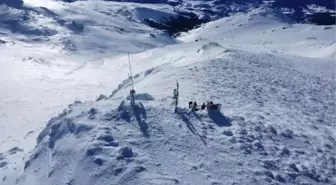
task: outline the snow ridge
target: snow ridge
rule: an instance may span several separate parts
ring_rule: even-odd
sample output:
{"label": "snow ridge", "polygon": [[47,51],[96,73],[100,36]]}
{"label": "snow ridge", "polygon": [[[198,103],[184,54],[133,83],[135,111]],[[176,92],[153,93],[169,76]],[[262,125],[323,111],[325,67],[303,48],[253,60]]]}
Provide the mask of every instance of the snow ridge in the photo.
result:
{"label": "snow ridge", "polygon": [[[113,184],[263,184],[335,184],[335,90],[335,26],[321,26],[306,24],[298,24],[280,19],[270,9],[256,8],[208,23],[173,38],[161,31],[152,28],[142,22],[143,18],[158,21],[177,14],[171,6],[160,4],[144,4],[98,1],[77,1],[72,3],[32,0],[23,7],[10,7],[0,4],[0,59],[0,82],[1,86],[0,97],[0,184],[9,185],[50,185],[69,184],[73,185],[92,184],[98,185]],[[193,112],[188,109],[188,101],[196,101],[199,105],[206,101],[223,104],[221,112]],[[136,107],[129,104],[128,51],[131,59],[136,93]],[[177,80],[180,85],[179,109],[175,115],[173,111],[172,96]],[[205,4],[197,1],[193,6],[202,8]],[[56,116],[68,103],[73,102],[66,109]]]}
{"label": "snow ridge", "polygon": [[[327,128],[332,129],[334,117],[331,112],[335,111],[331,96],[335,88],[328,76],[320,77],[292,67],[282,59],[269,55],[261,55],[231,50],[228,55],[225,51],[222,58],[201,61],[191,64],[182,59],[164,66],[156,74],[143,72],[136,75],[135,82],[139,92],[136,107],[129,106],[130,102],[124,98],[129,88],[126,80],[111,97],[94,102],[76,102],[72,104],[57,117],[51,119],[38,138],[38,144],[31,157],[27,162],[24,175],[19,179],[19,184],[47,182],[52,185],[60,178],[62,183],[79,184],[96,184],[101,185],[107,182],[114,184],[187,184],[191,182],[195,184],[271,184],[275,182],[289,184],[307,183],[322,184],[334,183],[335,141]],[[196,84],[208,91],[198,91],[198,98],[209,96],[225,104],[222,113],[214,112],[192,112],[182,107],[193,96],[191,91],[186,91],[186,84]],[[169,102],[169,96],[160,94],[171,89],[164,84],[174,84],[176,79],[186,79],[181,81],[181,106],[175,115]],[[331,104],[323,110],[315,109],[321,105],[302,101],[314,101],[318,99],[322,105]],[[226,87],[226,97],[219,97],[217,92],[224,91],[219,87]],[[152,79],[162,79],[164,75],[167,81],[160,85]],[[314,128],[316,133],[311,132],[307,133],[307,128]],[[41,161],[47,161],[45,167],[41,168]],[[270,88],[265,88],[266,84],[272,84]],[[307,100],[304,96],[309,96],[312,100]],[[222,75],[221,81],[215,79]],[[206,53],[202,53],[202,57],[207,57]],[[158,93],[157,87],[163,90]],[[194,76],[194,78],[184,78],[188,76]],[[233,81],[223,79],[238,79]],[[209,44],[205,43],[200,49]],[[290,73],[291,79],[286,78]],[[267,106],[270,102],[274,106]],[[197,53],[197,48],[192,51]],[[315,91],[320,89],[325,91]]]}

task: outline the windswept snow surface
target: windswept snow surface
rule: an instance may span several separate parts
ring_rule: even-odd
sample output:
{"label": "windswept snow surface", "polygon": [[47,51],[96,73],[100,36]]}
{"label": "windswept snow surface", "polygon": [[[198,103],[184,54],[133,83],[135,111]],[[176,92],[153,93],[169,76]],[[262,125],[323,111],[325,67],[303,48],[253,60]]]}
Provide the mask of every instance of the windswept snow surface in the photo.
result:
{"label": "windswept snow surface", "polygon": [[[153,10],[153,19],[174,14],[168,6],[96,1],[80,1],[69,5],[58,2],[28,1],[34,3],[24,9],[4,8],[15,25],[36,31],[14,32],[7,26],[13,26],[12,21],[2,21],[6,26],[1,27],[3,42],[0,46],[0,81],[1,87],[0,98],[0,184],[40,185],[133,184],[335,184],[335,68],[335,26],[330,27],[285,23],[276,18],[266,10],[258,9],[246,14],[239,14],[212,22],[182,35],[175,40],[163,33],[141,24],[141,17],[148,18]],[[221,113],[193,112],[187,109],[188,102],[196,100],[199,104],[208,100],[222,104]],[[128,97],[129,91],[127,52],[131,52],[132,67],[136,92],[136,106],[131,107]],[[178,79],[180,86],[179,109],[174,115],[172,95]],[[27,13],[41,17],[23,21]],[[40,36],[40,31],[54,30],[51,35]],[[49,8],[37,8],[36,5]]]}
{"label": "windswept snow surface", "polygon": [[[154,19],[158,14],[175,16],[172,10],[167,6],[140,5],[128,3],[118,3],[99,1],[78,2],[69,4],[53,1],[28,1],[23,7],[15,8],[0,4],[0,82],[1,86],[0,97],[0,150],[1,156],[5,156],[6,165],[0,167],[0,179],[5,178],[7,173],[21,171],[22,163],[17,168],[15,164],[22,160],[23,156],[33,149],[36,137],[49,118],[69,103],[77,99],[92,99],[101,93],[108,93],[123,79],[127,78],[128,67],[126,57],[119,61],[119,56],[124,56],[128,52],[139,52],[177,42],[165,33],[153,29],[141,23],[142,10],[147,8],[146,18],[150,18],[150,9]],[[18,145],[23,152],[18,152],[14,155],[7,154],[10,149]]]}

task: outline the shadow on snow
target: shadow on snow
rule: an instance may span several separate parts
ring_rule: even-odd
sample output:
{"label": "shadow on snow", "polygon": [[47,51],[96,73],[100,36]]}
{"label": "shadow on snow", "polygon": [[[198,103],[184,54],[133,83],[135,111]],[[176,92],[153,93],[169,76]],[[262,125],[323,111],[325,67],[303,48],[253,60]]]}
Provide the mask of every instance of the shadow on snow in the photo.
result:
{"label": "shadow on snow", "polygon": [[207,144],[204,138],[199,134],[194,126],[190,121],[186,115],[186,114],[183,110],[179,109],[177,109],[176,112],[177,116],[178,114],[179,116],[186,125],[189,130],[195,135],[199,136],[199,137],[206,146]]}
{"label": "shadow on snow", "polygon": [[231,126],[231,122],[229,118],[224,116],[221,112],[217,111],[209,111],[208,114],[209,118],[217,125],[220,127],[226,126],[225,127]]}
{"label": "shadow on snow", "polygon": [[147,119],[147,116],[146,111],[142,103],[140,101],[139,105],[135,105],[133,108],[135,117],[138,124],[142,133],[145,137],[149,137],[148,129],[148,125],[145,120]]}

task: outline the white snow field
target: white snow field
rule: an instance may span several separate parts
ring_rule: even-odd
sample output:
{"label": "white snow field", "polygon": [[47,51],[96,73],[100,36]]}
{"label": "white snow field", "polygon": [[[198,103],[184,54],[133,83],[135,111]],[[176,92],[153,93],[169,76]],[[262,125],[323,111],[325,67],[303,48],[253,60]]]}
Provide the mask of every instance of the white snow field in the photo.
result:
{"label": "white snow field", "polygon": [[[23,164],[19,164],[20,167],[16,167],[16,163],[36,145],[36,137],[50,117],[58,112],[71,102],[77,99],[92,99],[101,93],[110,92],[122,79],[127,78],[128,65],[126,60],[115,60],[126,53],[144,51],[150,48],[158,47],[177,42],[166,34],[148,27],[137,20],[146,10],[153,12],[152,16],[157,19],[157,15],[171,15],[172,11],[165,6],[141,5],[108,2],[81,2],[70,4],[64,4],[53,1],[29,1],[25,8],[18,9],[0,5],[0,17],[1,21],[0,32],[1,37],[0,52],[0,118],[0,147],[1,159],[6,158],[0,170],[0,176],[1,180],[5,177],[8,171],[16,173],[23,168]],[[8,151],[14,147],[19,147],[19,151],[12,155]]]}
{"label": "white snow field", "polygon": [[[93,1],[81,1],[70,4],[52,1],[29,0],[24,9],[9,8],[0,5],[1,22],[0,31],[0,89],[0,185],[39,185],[192,184],[206,185],[257,184],[336,184],[335,151],[335,26],[328,27],[305,24],[292,24],[279,19],[269,9],[257,9],[245,14],[238,14],[205,24],[174,39],[161,31],[150,28],[140,21],[144,18],[156,19],[175,15],[171,7],[164,5],[158,5]],[[222,104],[221,112],[193,111],[188,110],[188,101],[196,101],[199,105],[206,101]],[[136,95],[136,106],[132,107],[128,98],[130,88],[127,52],[130,52]],[[180,86],[179,108],[175,115],[172,96],[177,80]]]}

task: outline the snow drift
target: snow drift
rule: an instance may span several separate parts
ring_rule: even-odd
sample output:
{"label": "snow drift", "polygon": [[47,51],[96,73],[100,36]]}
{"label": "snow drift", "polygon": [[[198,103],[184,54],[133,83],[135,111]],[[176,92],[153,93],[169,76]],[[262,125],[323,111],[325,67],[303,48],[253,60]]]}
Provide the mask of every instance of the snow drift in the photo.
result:
{"label": "snow drift", "polygon": [[[255,9],[211,22],[173,38],[142,23],[142,18],[163,18],[175,12],[170,6],[98,1],[78,1],[71,3],[62,3],[49,0],[47,8],[26,7],[22,8],[4,7],[0,14],[5,15],[1,25],[0,56],[6,56],[4,60],[0,60],[0,84],[3,89],[0,93],[1,132],[0,137],[0,183],[6,185],[18,184],[23,185],[94,184],[98,185],[113,184],[309,184],[335,184],[335,136],[333,132],[335,125],[335,65],[333,57],[335,26],[318,26],[306,24],[292,24],[276,17],[266,9]],[[200,104],[208,100],[223,104],[221,113],[193,112],[187,109],[189,100]],[[126,52],[130,52],[136,93],[136,107],[129,106],[128,58]],[[173,114],[172,97],[177,80],[180,85],[179,110]],[[77,100],[58,115],[54,115],[73,100]],[[19,30],[12,32],[11,25],[18,25]],[[29,2],[41,4],[46,2],[37,0]],[[98,101],[83,101],[92,99]]]}
{"label": "snow drift", "polygon": [[[233,51],[228,54],[224,53],[216,59],[199,61],[191,64],[187,58],[161,66],[159,72],[150,74],[145,71],[136,74],[135,85],[139,93],[136,99],[137,104],[132,107],[126,97],[129,87],[127,80],[109,97],[95,102],[74,102],[58,116],[51,119],[38,137],[36,147],[26,163],[23,176],[18,179],[18,184],[70,184],[74,185],[93,184],[102,185],[107,183],[118,184],[188,184],[192,182],[196,184],[270,184],[274,183],[295,184],[301,183],[324,184],[334,183],[335,161],[335,142],[332,131],[335,107],[333,100],[334,81],[326,74],[312,74],[300,69],[306,64],[270,55],[260,55],[239,51]],[[185,108],[193,96],[200,100],[213,100],[223,103],[222,112],[192,112]],[[180,82],[180,107],[175,115],[171,104],[172,88],[178,78]],[[197,47],[189,47],[189,52],[197,53]],[[225,96],[219,96],[220,92],[225,92]],[[331,106],[318,109],[324,105]],[[159,51],[155,54],[163,56]],[[224,79],[237,79],[233,81]]]}

